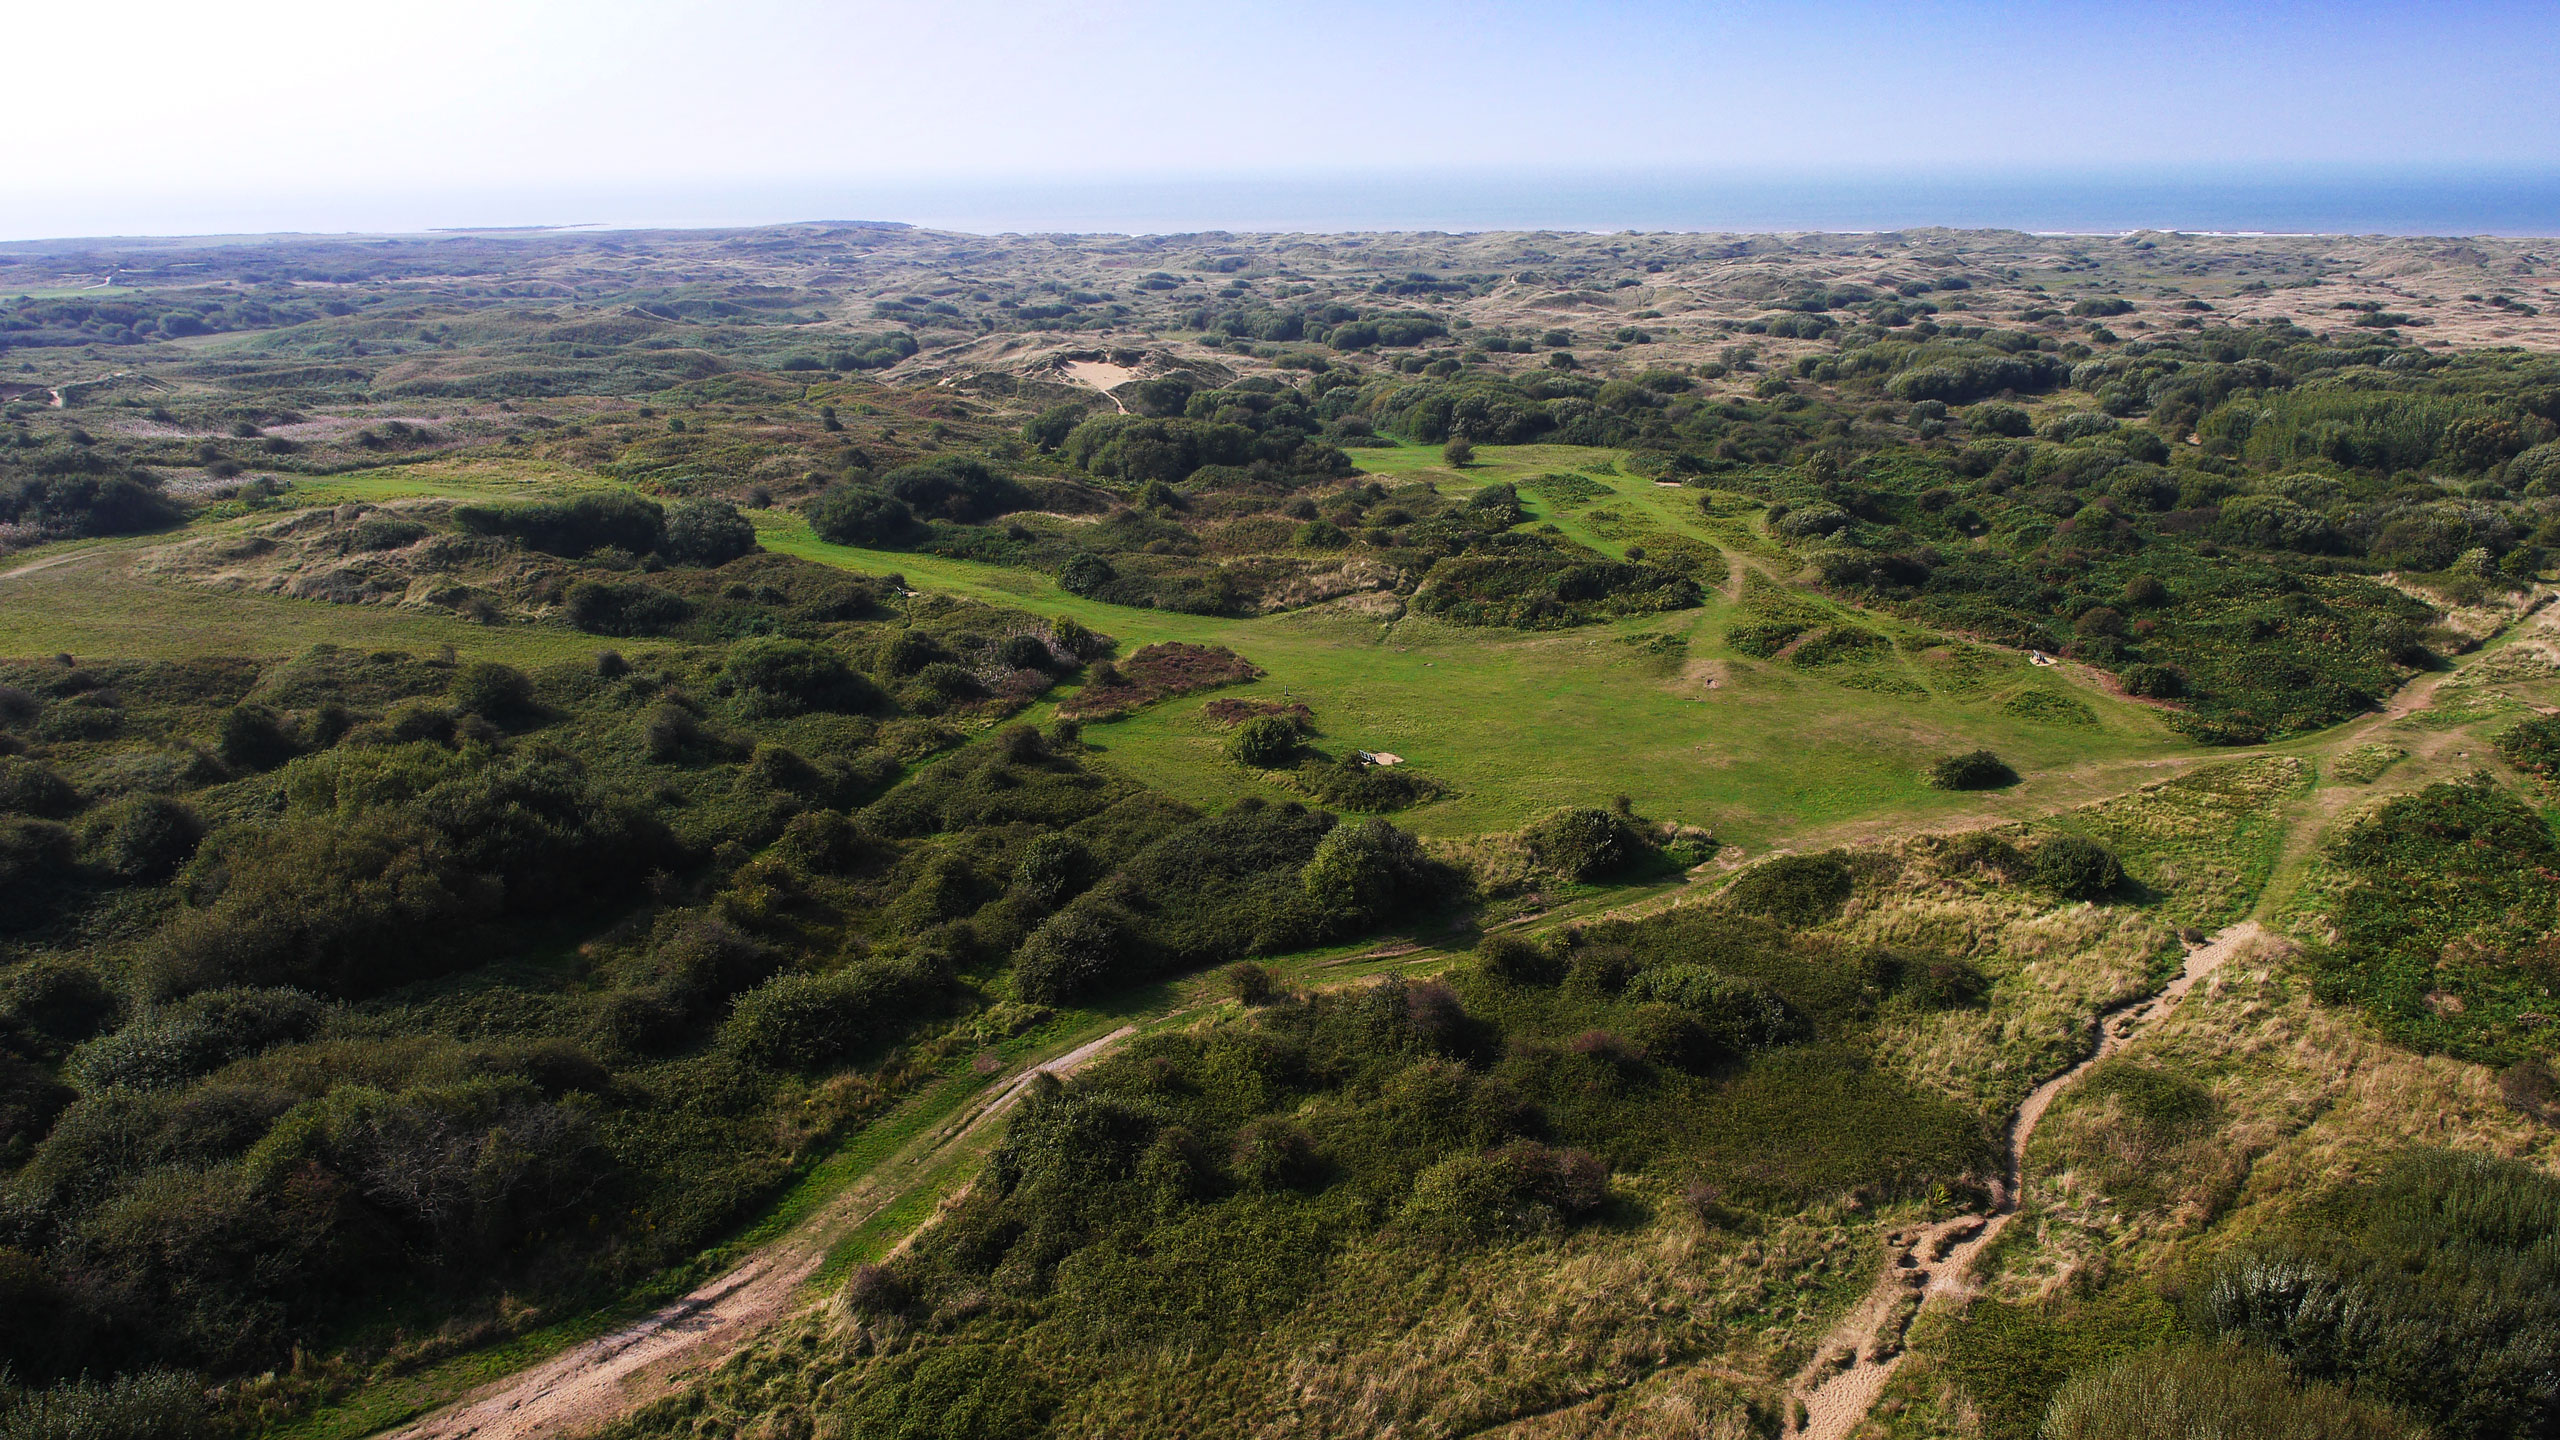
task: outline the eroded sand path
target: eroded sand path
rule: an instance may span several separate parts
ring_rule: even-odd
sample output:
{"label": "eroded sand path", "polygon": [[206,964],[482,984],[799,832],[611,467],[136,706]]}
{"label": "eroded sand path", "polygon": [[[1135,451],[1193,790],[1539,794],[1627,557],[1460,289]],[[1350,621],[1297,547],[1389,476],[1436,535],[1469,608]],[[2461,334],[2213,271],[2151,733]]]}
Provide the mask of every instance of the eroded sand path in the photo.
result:
{"label": "eroded sand path", "polygon": [[1799,1434],[1811,1440],[1845,1440],[1869,1413],[1903,1358],[1902,1337],[1922,1304],[1969,1297],[1971,1263],[2016,1214],[2023,1183],[2024,1150],[2036,1126],[2059,1092],[2147,1027],[2170,1013],[2193,987],[2265,934],[2254,919],[2231,926],[2189,952],[2179,974],[2152,996],[2098,1016],[2098,1043],[2090,1055],[2037,1087],[2020,1105],[2009,1125],[2006,1173],[1997,1184],[1990,1213],[1964,1215],[1894,1233],[1886,1266],[1867,1296],[1828,1333],[1793,1388],[1804,1409]]}
{"label": "eroded sand path", "polygon": [[[885,1166],[829,1203],[818,1215],[725,1274],[639,1321],[493,1383],[396,1431],[391,1440],[556,1440],[597,1429],[671,1388],[678,1376],[724,1357],[805,1302],[806,1283],[822,1268],[834,1243],[904,1194],[893,1166]],[[1042,1064],[1027,1068],[992,1095],[933,1134],[927,1153],[937,1152],[996,1119],[1016,1103],[1039,1073],[1071,1074],[1137,1032],[1125,1026]]]}

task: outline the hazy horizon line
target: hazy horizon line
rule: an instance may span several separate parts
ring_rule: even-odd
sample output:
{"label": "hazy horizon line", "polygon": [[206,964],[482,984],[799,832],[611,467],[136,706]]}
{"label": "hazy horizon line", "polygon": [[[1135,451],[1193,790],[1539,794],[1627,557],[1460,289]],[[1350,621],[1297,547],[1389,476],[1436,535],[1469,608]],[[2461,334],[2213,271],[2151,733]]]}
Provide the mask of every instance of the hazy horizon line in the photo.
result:
{"label": "hazy horizon line", "polygon": [[893,224],[973,235],[1484,233],[1860,234],[1938,228],[2097,236],[2149,231],[2231,236],[2560,237],[2560,165],[2234,164],[2211,166],[2004,167],[1656,168],[1607,171],[1408,169],[1266,172],[700,180],[644,185],[450,186],[394,191],[343,186],[297,192],[122,195],[19,191],[0,223],[0,245],[18,247],[155,241],[760,228],[798,224]]}

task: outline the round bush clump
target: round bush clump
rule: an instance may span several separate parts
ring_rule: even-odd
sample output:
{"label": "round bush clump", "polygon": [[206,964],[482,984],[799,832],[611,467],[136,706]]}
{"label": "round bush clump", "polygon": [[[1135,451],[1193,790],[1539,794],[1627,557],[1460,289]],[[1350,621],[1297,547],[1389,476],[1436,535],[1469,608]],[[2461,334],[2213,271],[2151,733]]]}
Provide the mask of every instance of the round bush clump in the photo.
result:
{"label": "round bush clump", "polygon": [[456,676],[449,692],[455,709],[500,722],[534,710],[534,691],[531,679],[518,669],[498,662],[481,661],[468,664]]}
{"label": "round bush clump", "polygon": [[1230,742],[1231,752],[1239,762],[1255,769],[1277,769],[1286,766],[1295,756],[1299,743],[1297,728],[1279,716],[1266,715],[1252,718],[1239,727]]}
{"label": "round bush clump", "polygon": [[1845,862],[1834,854],[1779,856],[1751,868],[1733,882],[1724,893],[1723,900],[1735,909],[1795,925],[1814,925],[1838,915],[1854,888],[1854,878]]}
{"label": "round bush clump", "polygon": [[2038,883],[2067,899],[2091,900],[2112,892],[2124,879],[2119,859],[2103,845],[2080,836],[2059,835],[2042,842],[2033,855],[2033,875]]}
{"label": "round bush clump", "polygon": [[2004,788],[2017,783],[2020,778],[2013,768],[1991,751],[1979,750],[1940,759],[1931,765],[1926,772],[1927,783],[1934,788],[1946,790],[1984,790]]}
{"label": "round bush clump", "polygon": [[1531,850],[1541,863],[1575,880],[1592,880],[1617,870],[1634,861],[1645,843],[1616,815],[1597,808],[1569,808],[1556,811],[1534,823],[1525,834]]}

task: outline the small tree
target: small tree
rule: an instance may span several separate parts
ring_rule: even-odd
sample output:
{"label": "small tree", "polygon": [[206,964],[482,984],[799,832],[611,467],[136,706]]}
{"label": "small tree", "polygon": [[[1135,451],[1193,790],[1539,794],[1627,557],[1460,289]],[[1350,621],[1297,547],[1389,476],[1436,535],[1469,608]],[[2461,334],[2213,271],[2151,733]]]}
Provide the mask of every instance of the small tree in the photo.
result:
{"label": "small tree", "polygon": [[1452,436],[1443,447],[1443,458],[1445,463],[1453,467],[1464,468],[1473,462],[1474,448],[1470,440],[1462,436]]}

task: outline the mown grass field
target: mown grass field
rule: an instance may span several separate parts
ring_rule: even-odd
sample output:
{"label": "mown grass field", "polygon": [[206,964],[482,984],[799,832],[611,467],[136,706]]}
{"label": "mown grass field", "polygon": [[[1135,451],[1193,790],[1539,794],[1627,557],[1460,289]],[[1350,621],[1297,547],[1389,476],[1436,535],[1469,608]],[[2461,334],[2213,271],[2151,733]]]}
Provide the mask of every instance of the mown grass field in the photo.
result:
{"label": "mown grass field", "polygon": [[[1713,590],[1702,608],[1558,632],[1529,633],[1450,626],[1413,615],[1387,623],[1345,603],[1251,619],[1200,617],[1106,605],[1067,594],[1042,575],[908,553],[859,550],[823,543],[792,517],[760,517],[766,547],[876,573],[901,572],[911,585],[1071,616],[1134,645],[1163,640],[1229,645],[1269,673],[1233,695],[1304,702],[1316,709],[1320,746],[1392,751],[1457,793],[1399,816],[1399,823],[1432,835],[1508,829],[1550,808],[1629,795],[1645,815],[1710,826],[1746,848],[1773,842],[1805,826],[1901,815],[1934,821],[2025,812],[2123,787],[2100,779],[2133,764],[2198,753],[2144,709],[2006,654],[1960,698],[1929,688],[1926,664],[1906,652],[1893,662],[1927,699],[1854,688],[1822,674],[1736,655],[1721,642],[1734,602]],[[1196,696],[1088,729],[1088,738],[1152,784],[1200,804],[1287,794],[1227,760]],[[1533,525],[1550,523],[1615,556],[1651,532],[1715,541],[1694,490],[1603,472],[1615,498],[1565,507],[1522,489]],[[1427,478],[1453,492],[1613,461],[1610,453],[1563,446],[1482,447],[1464,473],[1447,468],[1436,449],[1409,447],[1357,451],[1362,467],[1381,475]],[[1918,770],[1938,755],[1982,746],[2011,758],[2029,782],[2005,793],[1948,794],[1922,785]],[[2097,725],[2058,725],[2003,713],[1999,700],[2019,689],[2066,688],[2097,714]],[[1628,522],[1593,521],[1592,510],[1613,510]]]}
{"label": "mown grass field", "polygon": [[[2129,768],[2200,753],[2144,709],[2014,655],[1990,652],[1960,686],[1933,672],[1925,646],[1944,637],[1878,621],[1898,642],[1890,659],[1849,670],[1809,670],[1735,654],[1722,642],[1735,602],[1711,583],[1704,607],[1549,633],[1455,627],[1415,615],[1389,621],[1353,601],[1257,618],[1202,617],[1116,606],[1070,595],[1039,573],[906,552],[872,551],[823,543],[795,515],[765,511],[755,517],[766,548],[875,574],[899,573],[914,587],[1074,617],[1119,638],[1124,652],[1155,640],[1228,645],[1268,672],[1236,695],[1302,701],[1316,709],[1320,747],[1393,751],[1454,792],[1399,819],[1424,834],[1459,835],[1513,828],[1547,809],[1628,795],[1645,815],[1703,825],[1751,849],[1816,826],[1905,817],[1933,824],[2027,813],[2123,788]],[[0,654],[290,654],[320,641],[536,663],[589,653],[611,643],[560,628],[476,626],[437,612],[379,606],[333,606],[142,579],[126,563],[160,536],[22,556],[0,583]],[[1462,474],[1422,447],[1360,451],[1363,466],[1460,490],[1505,480],[1521,483],[1533,526],[1547,523],[1612,554],[1666,533],[1710,543],[1738,522],[1701,515],[1697,492],[1618,473],[1609,452],[1554,446],[1486,447]],[[1206,697],[1189,697],[1088,729],[1088,738],[1151,785],[1210,807],[1253,793],[1286,800],[1288,793],[1224,758],[1223,734],[1200,717]],[[297,486],[286,505],[420,498],[521,498],[595,484],[568,468],[483,461],[365,471]],[[1983,747],[2007,757],[2028,780],[2008,792],[1953,794],[1924,787],[1918,771],[1941,754]],[[2097,723],[2059,724],[2006,712],[2002,700],[2023,690],[2070,694]],[[1568,505],[1541,497],[1527,481],[1571,465],[1616,493]]]}

